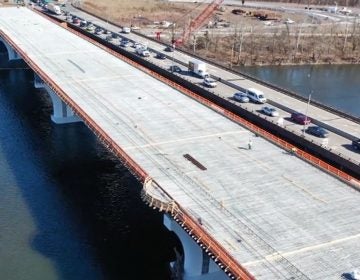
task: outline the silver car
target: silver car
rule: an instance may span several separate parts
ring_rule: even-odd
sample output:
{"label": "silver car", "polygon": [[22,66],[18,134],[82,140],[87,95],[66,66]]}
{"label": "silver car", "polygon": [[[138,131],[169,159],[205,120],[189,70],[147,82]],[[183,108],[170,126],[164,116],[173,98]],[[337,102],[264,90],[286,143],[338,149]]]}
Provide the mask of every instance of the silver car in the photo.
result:
{"label": "silver car", "polygon": [[262,112],[265,114],[269,116],[275,117],[279,116],[279,115],[278,111],[274,108],[270,107],[266,107],[266,106],[262,108]]}
{"label": "silver car", "polygon": [[249,102],[249,99],[246,93],[242,92],[238,92],[233,95],[233,99],[240,102],[245,103]]}

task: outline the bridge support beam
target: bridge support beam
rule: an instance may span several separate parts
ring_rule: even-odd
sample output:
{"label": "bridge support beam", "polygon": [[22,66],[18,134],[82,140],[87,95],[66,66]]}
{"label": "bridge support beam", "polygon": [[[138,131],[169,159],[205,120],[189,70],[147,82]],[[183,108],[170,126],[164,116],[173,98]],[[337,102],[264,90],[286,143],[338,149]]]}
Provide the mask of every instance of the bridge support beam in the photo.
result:
{"label": "bridge support beam", "polygon": [[7,50],[8,56],[9,61],[14,60],[21,60],[22,58],[7,42],[0,37],[0,42],[2,42],[5,46]]}
{"label": "bridge support beam", "polygon": [[[222,271],[217,265],[199,246],[188,234],[187,232],[182,229],[180,225],[176,222],[169,216],[165,214],[164,217],[164,224],[168,229],[176,234],[180,240],[182,245],[184,254],[183,259],[183,269],[182,280],[227,280],[229,279],[225,272]],[[171,264],[174,269],[175,263],[176,262],[172,263]]]}
{"label": "bridge support beam", "polygon": [[40,77],[34,73],[34,87],[37,88],[42,88],[46,90],[50,97],[52,102],[53,108],[53,114],[51,115],[51,119],[54,123],[58,124],[62,124],[78,122],[82,121],[73,111],[68,105],[61,100],[58,96],[48,85],[44,83]]}

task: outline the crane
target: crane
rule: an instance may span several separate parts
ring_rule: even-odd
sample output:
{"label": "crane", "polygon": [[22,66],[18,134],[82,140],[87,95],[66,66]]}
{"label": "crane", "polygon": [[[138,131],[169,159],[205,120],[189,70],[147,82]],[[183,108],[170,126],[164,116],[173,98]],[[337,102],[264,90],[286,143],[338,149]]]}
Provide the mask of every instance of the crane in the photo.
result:
{"label": "crane", "polygon": [[193,20],[191,22],[184,30],[181,37],[177,39],[173,38],[171,42],[177,46],[178,46],[186,42],[189,38],[191,34],[192,33],[196,31],[201,27],[205,20],[209,18],[217,8],[221,5],[224,0],[214,0],[208,5],[207,5],[205,9]]}

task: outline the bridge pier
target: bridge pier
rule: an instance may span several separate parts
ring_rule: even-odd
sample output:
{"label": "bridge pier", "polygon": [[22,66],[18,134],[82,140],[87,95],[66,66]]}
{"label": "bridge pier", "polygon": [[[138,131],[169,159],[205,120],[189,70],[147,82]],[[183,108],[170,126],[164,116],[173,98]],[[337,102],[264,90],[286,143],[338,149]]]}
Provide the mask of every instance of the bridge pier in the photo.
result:
{"label": "bridge pier", "polygon": [[0,37],[0,42],[2,42],[3,43],[7,50],[8,55],[8,59],[9,61],[16,60],[21,60],[22,58],[7,42]]}
{"label": "bridge pier", "polygon": [[[168,229],[176,234],[180,240],[182,245],[184,254],[183,256],[183,260],[179,261],[183,264],[182,271],[183,271],[181,279],[186,280],[228,280],[229,278],[208,255],[208,254],[204,252],[194,240],[189,236],[187,232],[183,230],[179,224],[166,214],[164,214],[164,224]],[[174,268],[176,261],[170,264]]]}
{"label": "bridge pier", "polygon": [[46,90],[50,97],[52,102],[53,108],[53,114],[51,115],[51,119],[54,123],[58,124],[62,124],[78,122],[82,121],[73,111],[67,104],[63,102],[55,92],[45,83],[43,81],[35,72],[34,75],[34,87],[37,88],[42,88]]}

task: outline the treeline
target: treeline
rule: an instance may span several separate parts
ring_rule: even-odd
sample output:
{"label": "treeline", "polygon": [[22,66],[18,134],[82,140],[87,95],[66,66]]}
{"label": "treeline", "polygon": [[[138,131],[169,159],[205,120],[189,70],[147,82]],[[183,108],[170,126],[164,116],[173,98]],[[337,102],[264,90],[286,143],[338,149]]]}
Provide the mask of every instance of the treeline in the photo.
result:
{"label": "treeline", "polygon": [[334,23],[326,27],[314,26],[309,29],[302,30],[300,26],[293,26],[286,29],[273,29],[265,34],[256,33],[251,29],[237,29],[232,36],[224,37],[214,36],[210,33],[198,38],[195,49],[197,54],[222,63],[227,66],[236,65],[273,65],[296,64],[326,64],[349,63],[356,64],[360,63],[360,22],[354,21],[345,28]]}
{"label": "treeline", "polygon": [[[275,2],[288,3],[304,5],[304,6],[311,5],[320,5],[331,6],[335,6],[334,1],[330,0],[280,0],[276,1],[272,0],[253,0],[251,1],[268,2]],[[360,0],[338,0],[336,1],[339,6],[348,6],[353,7],[360,6]],[[245,3],[246,5],[246,0]]]}

